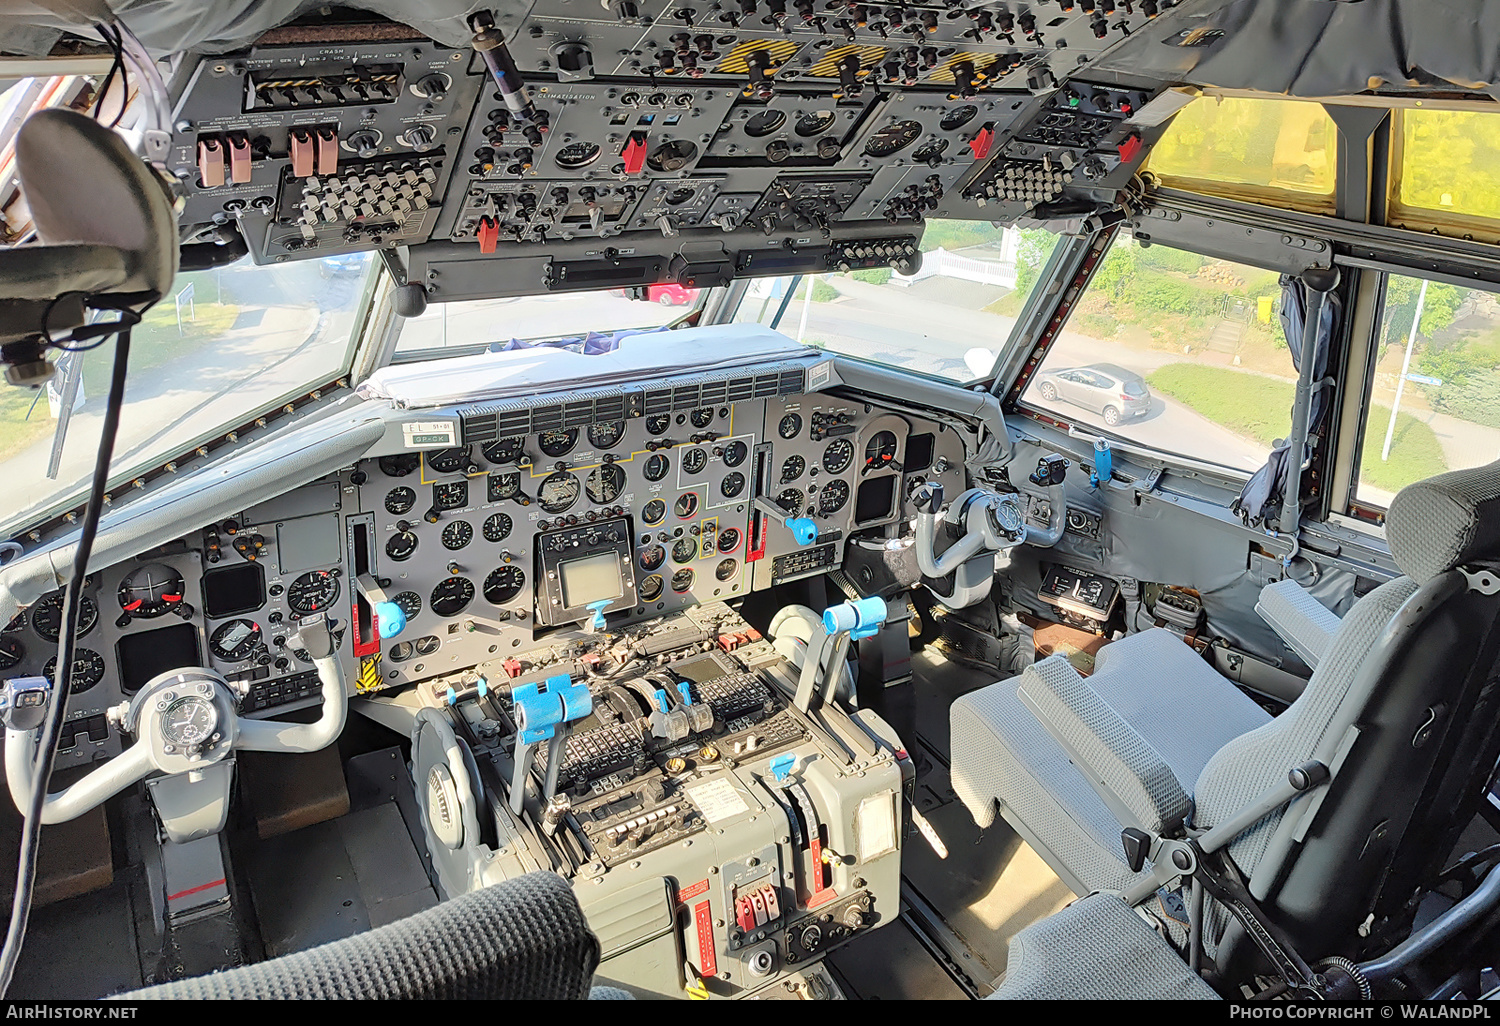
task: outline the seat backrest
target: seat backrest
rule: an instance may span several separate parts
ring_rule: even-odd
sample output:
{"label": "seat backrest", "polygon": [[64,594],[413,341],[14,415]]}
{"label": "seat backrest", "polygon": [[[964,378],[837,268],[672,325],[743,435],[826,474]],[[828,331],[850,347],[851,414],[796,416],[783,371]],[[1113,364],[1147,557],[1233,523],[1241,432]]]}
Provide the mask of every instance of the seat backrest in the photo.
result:
{"label": "seat backrest", "polygon": [[[1363,944],[1379,944],[1384,923],[1397,931],[1414,911],[1406,907],[1415,887],[1434,873],[1475,811],[1500,757],[1500,662],[1500,593],[1471,582],[1469,573],[1500,562],[1500,467],[1500,463],[1441,475],[1402,490],[1387,513],[1387,539],[1402,576],[1370,592],[1349,611],[1302,696],[1276,720],[1233,741],[1208,761],[1195,789],[1195,824],[1206,827],[1223,820],[1305,760],[1316,758],[1337,770],[1327,790],[1263,821],[1231,844],[1230,855],[1250,879],[1251,891],[1309,958],[1335,954],[1357,957]],[[1219,951],[1221,969],[1248,950],[1231,929]],[[1363,940],[1356,930],[1374,912],[1377,927]]]}
{"label": "seat backrest", "polygon": [[558,1000],[587,999],[600,955],[600,944],[588,927],[570,884],[554,873],[536,872],[457,897],[397,922],[322,946],[232,970],[172,982],[118,995],[121,1000],[185,999],[202,1000],[297,999],[405,1000],[410,999]]}

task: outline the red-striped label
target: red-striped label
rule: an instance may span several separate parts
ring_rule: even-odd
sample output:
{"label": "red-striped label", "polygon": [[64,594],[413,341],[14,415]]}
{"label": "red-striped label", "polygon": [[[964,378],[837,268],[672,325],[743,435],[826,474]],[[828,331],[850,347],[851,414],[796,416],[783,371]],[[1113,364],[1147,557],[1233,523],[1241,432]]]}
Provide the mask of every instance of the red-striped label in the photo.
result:
{"label": "red-striped label", "polygon": [[678,891],[676,895],[676,902],[680,905],[686,905],[691,899],[707,893],[709,886],[707,878],[700,881]]}
{"label": "red-striped label", "polygon": [[715,940],[713,932],[710,902],[704,900],[694,907],[694,916],[697,933],[700,960],[699,969],[702,976],[708,978],[717,975]]}

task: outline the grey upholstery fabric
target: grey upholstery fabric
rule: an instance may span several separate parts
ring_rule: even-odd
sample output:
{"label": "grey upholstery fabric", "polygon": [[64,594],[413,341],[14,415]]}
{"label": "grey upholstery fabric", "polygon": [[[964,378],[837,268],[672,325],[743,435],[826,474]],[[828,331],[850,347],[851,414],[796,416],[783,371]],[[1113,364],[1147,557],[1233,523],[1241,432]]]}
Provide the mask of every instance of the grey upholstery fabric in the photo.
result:
{"label": "grey upholstery fabric", "polygon": [[[1227,819],[1273,785],[1284,780],[1289,768],[1309,759],[1357,675],[1365,657],[1395,612],[1418,587],[1412,579],[1404,577],[1388,582],[1362,598],[1345,617],[1327,655],[1314,672],[1304,692],[1285,712],[1261,727],[1233,739],[1208,760],[1194,787],[1195,825],[1208,828]],[[1281,815],[1273,813],[1230,845],[1231,856],[1247,875],[1253,872]]]}
{"label": "grey upholstery fabric", "polygon": [[1324,606],[1298,583],[1289,578],[1265,586],[1261,591],[1256,607],[1257,612],[1307,665],[1315,668],[1328,649],[1341,622],[1340,617]]}
{"label": "grey upholstery fabric", "polygon": [[570,885],[554,873],[537,872],[450,900],[398,922],[312,949],[233,970],[168,983],[118,995],[123,1000],[178,999],[243,1000],[252,999],[582,999],[588,996],[600,953],[599,942],[589,930]]}
{"label": "grey upholstery fabric", "polygon": [[1111,807],[1118,804],[1127,817],[1120,821],[1159,834],[1176,828],[1188,814],[1190,804],[1186,791],[1157,751],[1090,686],[1064,656],[1056,655],[1024,669],[1017,694],[1070,756],[1073,762]]}
{"label": "grey upholstery fabric", "polygon": [[[1123,889],[1133,878],[1125,864],[1120,838],[1121,825],[1093,788],[1020,701],[1015,678],[960,697],[950,709],[953,787],[982,828],[993,823],[997,808],[1076,893]],[[1205,763],[1228,741],[1269,721],[1269,715],[1215,672],[1173,633],[1161,629],[1139,633],[1105,647],[1100,654],[1112,654],[1086,683],[1161,756],[1179,782],[1196,781]]]}
{"label": "grey upholstery fabric", "polygon": [[[151,291],[163,295],[171,285],[178,267],[176,217],[163,184],[149,166],[132,152],[119,135],[76,111],[53,107],[30,115],[17,133],[15,144],[16,165],[39,238],[46,244],[101,244],[119,249],[125,255],[127,278],[116,287],[118,291]],[[84,270],[93,274],[93,266],[85,265]]]}
{"label": "grey upholstery fabric", "polygon": [[1215,1000],[1219,996],[1193,972],[1168,944],[1115,894],[1092,894],[1018,933],[1011,941],[1005,979],[989,1000]]}
{"label": "grey upholstery fabric", "polygon": [[1391,554],[1404,574],[1421,584],[1444,571],[1475,560],[1500,558],[1500,460],[1483,467],[1449,472],[1412,484],[1401,490],[1391,502],[1384,527]]}

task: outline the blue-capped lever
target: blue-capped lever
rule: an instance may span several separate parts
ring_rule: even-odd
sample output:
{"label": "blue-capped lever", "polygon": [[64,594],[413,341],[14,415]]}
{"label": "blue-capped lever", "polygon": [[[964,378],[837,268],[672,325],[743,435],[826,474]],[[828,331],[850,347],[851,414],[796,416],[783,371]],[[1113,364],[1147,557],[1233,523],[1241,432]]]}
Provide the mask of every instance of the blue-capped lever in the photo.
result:
{"label": "blue-capped lever", "polygon": [[588,603],[585,608],[591,612],[591,618],[585,626],[586,630],[593,632],[603,631],[607,625],[603,610],[614,600],[608,599]]}
{"label": "blue-capped lever", "polygon": [[809,545],[816,541],[818,533],[816,523],[809,517],[789,517],[786,511],[768,498],[759,495],[753,501],[754,507],[786,527],[792,534],[795,541],[801,546]]}
{"label": "blue-capped lever", "polygon": [[389,599],[384,591],[369,573],[356,576],[356,587],[372,609],[379,636],[383,640],[397,636],[404,630],[407,620],[404,612],[399,605]]}
{"label": "blue-capped lever", "polygon": [[513,710],[518,729],[518,738],[513,756],[514,768],[510,793],[511,810],[518,815],[522,812],[526,777],[535,755],[536,747],[545,741],[548,745],[546,770],[542,798],[543,804],[555,794],[569,724],[588,716],[592,710],[592,696],[586,684],[573,682],[568,674],[549,677],[543,682],[517,685],[512,691]]}

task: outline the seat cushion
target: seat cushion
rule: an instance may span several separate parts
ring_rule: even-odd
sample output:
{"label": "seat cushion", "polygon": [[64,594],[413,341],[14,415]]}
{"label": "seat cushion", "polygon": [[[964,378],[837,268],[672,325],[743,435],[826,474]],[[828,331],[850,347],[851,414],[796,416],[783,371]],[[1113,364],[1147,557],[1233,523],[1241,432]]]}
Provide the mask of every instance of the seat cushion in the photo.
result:
{"label": "seat cushion", "polygon": [[1116,895],[1093,894],[1022,930],[1011,940],[1005,980],[988,1000],[1215,1000],[1219,996],[1196,975],[1159,935]]}
{"label": "seat cushion", "polygon": [[[1123,889],[1134,877],[1124,862],[1119,822],[1058,745],[1018,699],[1015,678],[960,697],[951,708],[953,786],[982,828],[992,824],[997,809],[1076,893]],[[1208,759],[1229,740],[1269,721],[1270,717],[1169,631],[1154,629],[1104,647],[1110,656],[1088,682],[1154,748],[1186,787],[1196,780]]]}

